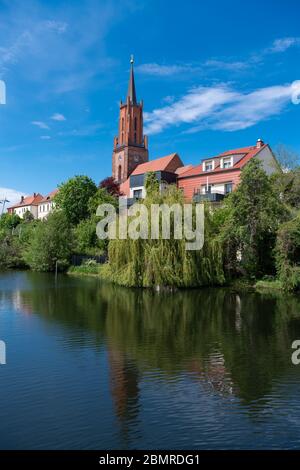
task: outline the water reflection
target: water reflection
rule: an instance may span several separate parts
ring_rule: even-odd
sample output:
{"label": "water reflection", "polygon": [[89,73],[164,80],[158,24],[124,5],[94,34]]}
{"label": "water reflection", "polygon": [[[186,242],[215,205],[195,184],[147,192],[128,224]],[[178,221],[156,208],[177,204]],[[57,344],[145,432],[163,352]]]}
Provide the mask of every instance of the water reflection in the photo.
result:
{"label": "water reflection", "polygon": [[254,420],[258,403],[266,405],[275,383],[295,372],[290,360],[292,340],[300,337],[300,299],[294,296],[237,292],[226,289],[197,290],[158,294],[144,290],[130,290],[103,283],[95,279],[80,279],[61,276],[56,286],[52,276],[30,273],[23,274],[5,286],[0,276],[0,303],[10,302],[15,310],[24,315],[35,315],[48,323],[59,325],[64,328],[64,348],[84,348],[88,341],[93,341],[95,348],[105,348],[109,368],[111,396],[114,403],[114,409],[125,440],[131,426],[138,425],[142,388],[149,381],[171,385],[184,379],[197,384],[200,391],[221,397],[225,400],[234,399],[247,406],[248,413],[252,411]]}

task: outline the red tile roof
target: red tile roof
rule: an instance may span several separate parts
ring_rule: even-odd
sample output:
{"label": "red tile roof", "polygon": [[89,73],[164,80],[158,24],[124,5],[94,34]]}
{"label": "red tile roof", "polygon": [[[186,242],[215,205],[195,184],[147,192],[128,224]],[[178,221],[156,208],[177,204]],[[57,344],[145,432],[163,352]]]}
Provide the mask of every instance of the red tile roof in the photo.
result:
{"label": "red tile roof", "polygon": [[182,167],[176,168],[178,169],[174,172],[178,175],[180,175],[186,171],[191,169],[194,167],[192,166],[194,165],[190,164]]}
{"label": "red tile roof", "polygon": [[129,196],[130,192],[130,176],[127,180],[120,184],[120,191],[121,195],[128,196]]}
{"label": "red tile roof", "polygon": [[[263,149],[268,145],[264,144],[262,147],[252,146],[243,148],[226,151],[216,156],[209,158],[204,159],[200,164],[178,175],[178,178],[184,178],[193,176],[197,176],[201,174],[205,175],[212,174],[215,172],[235,170],[236,169],[240,169],[252,158],[256,155]],[[222,169],[218,160],[216,164],[214,170],[209,171],[203,171],[203,162],[215,159],[219,159],[230,155],[243,155],[241,159],[236,162],[233,166],[227,169]]]}
{"label": "red tile roof", "polygon": [[58,192],[60,190],[56,189],[52,191],[46,196],[44,197],[43,198],[39,203],[43,203],[48,202],[53,200],[55,196]]}
{"label": "red tile roof", "polygon": [[[135,169],[131,174],[132,175],[137,175],[147,173],[153,171],[168,171],[169,167],[173,160],[177,157],[180,163],[178,167],[184,166],[183,165],[179,157],[176,153],[174,153],[167,156],[163,157],[138,165]],[[173,172],[177,170],[169,170]]]}
{"label": "red tile roof", "polygon": [[34,193],[33,195],[22,198],[21,199],[19,203],[8,208],[11,209],[12,209],[25,206],[33,205],[37,205],[43,198],[44,197],[40,194],[39,193],[37,194]]}

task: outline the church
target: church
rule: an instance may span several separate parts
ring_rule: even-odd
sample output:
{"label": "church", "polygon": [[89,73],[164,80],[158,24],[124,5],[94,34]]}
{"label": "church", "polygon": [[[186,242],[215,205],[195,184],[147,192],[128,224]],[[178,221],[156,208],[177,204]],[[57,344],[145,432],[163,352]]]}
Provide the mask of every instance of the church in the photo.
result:
{"label": "church", "polygon": [[127,96],[126,101],[120,103],[118,134],[114,139],[112,162],[112,176],[119,185],[121,194],[132,200],[144,198],[146,194],[145,185],[145,180],[149,172],[155,172],[162,191],[167,184],[176,184],[183,192],[186,201],[200,202],[205,199],[214,202],[219,202],[238,185],[243,167],[254,157],[260,160],[267,174],[271,174],[278,170],[278,164],[270,146],[260,139],[253,145],[228,151],[202,160],[199,165],[184,165],[179,155],[175,153],[153,160],[149,160],[148,138],[143,134],[143,101],[138,101],[136,94],[133,57],[131,57],[130,71]]}

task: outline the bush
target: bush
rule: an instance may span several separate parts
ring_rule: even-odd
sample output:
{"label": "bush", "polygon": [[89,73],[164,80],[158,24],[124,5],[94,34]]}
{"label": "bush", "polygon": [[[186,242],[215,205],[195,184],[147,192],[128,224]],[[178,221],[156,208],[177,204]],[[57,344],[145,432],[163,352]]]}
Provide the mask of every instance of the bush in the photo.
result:
{"label": "bush", "polygon": [[291,291],[300,290],[300,215],[292,220],[281,225],[278,231],[276,247],[276,261],[278,277],[286,290]]}

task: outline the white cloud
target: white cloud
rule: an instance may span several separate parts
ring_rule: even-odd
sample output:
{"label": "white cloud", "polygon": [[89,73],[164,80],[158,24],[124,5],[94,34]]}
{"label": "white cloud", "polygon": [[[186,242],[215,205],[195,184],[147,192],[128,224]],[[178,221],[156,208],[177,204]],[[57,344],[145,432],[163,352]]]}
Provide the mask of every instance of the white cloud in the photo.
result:
{"label": "white cloud", "polygon": [[248,62],[238,61],[231,61],[233,62],[228,61],[211,59],[212,60],[207,60],[203,65],[210,68],[217,69],[232,71],[239,71],[243,70],[248,69],[250,65]]}
{"label": "white cloud", "polygon": [[52,138],[48,135],[42,135],[41,137],[40,135],[40,139],[45,140],[49,140]]}
{"label": "white cloud", "polygon": [[44,24],[45,28],[49,30],[60,34],[65,32],[66,31],[68,27],[68,23],[60,21],[48,20],[49,21],[45,21]]}
{"label": "white cloud", "polygon": [[292,85],[283,85],[281,86],[275,86],[259,89],[247,94],[241,94],[237,100],[237,101],[221,112],[216,117],[216,123],[211,126],[217,129],[221,129],[227,131],[233,131],[247,128],[252,126],[273,116],[280,114],[285,106],[291,99],[292,89]]}
{"label": "white cloud", "polygon": [[146,133],[151,134],[158,133],[169,127],[192,123],[192,127],[188,128],[187,132],[196,132],[204,128],[217,129],[227,131],[233,131],[247,128],[271,117],[280,114],[291,99],[293,89],[291,84],[264,88],[253,91],[249,93],[242,93],[232,89],[228,86],[200,87],[190,90],[187,94],[171,105],[156,109],[149,113],[145,113]]}
{"label": "white cloud", "polygon": [[262,62],[262,60],[267,54],[282,53],[292,47],[300,46],[300,37],[287,37],[274,40],[271,46],[259,51],[243,60],[234,60],[231,58],[224,59],[212,58],[200,63],[183,63],[169,64],[147,63],[136,66],[137,71],[146,75],[164,77],[170,77],[186,73],[203,73],[207,69],[220,70],[234,72],[240,72],[248,69]]}
{"label": "white cloud", "polygon": [[45,122],[39,121],[32,121],[31,124],[36,126],[40,128],[41,129],[49,129],[49,127]]}
{"label": "white cloud", "polygon": [[136,70],[139,72],[147,75],[158,76],[162,77],[165,76],[171,76],[185,72],[191,71],[195,71],[195,67],[188,64],[177,64],[165,65],[154,63],[147,63],[136,66]]}
{"label": "white cloud", "polygon": [[66,121],[66,119],[64,115],[59,113],[56,113],[52,115],[51,118],[52,120],[57,121]]}
{"label": "white cloud", "polygon": [[178,101],[170,105],[155,110],[150,113],[145,113],[144,117],[146,125],[146,132],[149,134],[153,134],[158,133],[168,127],[185,123],[193,123],[198,121],[214,112],[220,107],[225,104],[232,101],[236,97],[236,93],[231,91],[226,87],[213,87],[209,88],[199,87],[189,91],[187,94]]}
{"label": "white cloud", "polygon": [[[6,208],[10,206],[19,201],[20,201],[21,197],[21,196],[25,196],[27,195],[23,192],[13,189],[0,187],[0,201],[2,201],[5,199],[9,200],[5,205]],[[0,204],[0,214],[1,214],[3,206],[3,204]]]}
{"label": "white cloud", "polygon": [[273,53],[279,53],[284,52],[290,48],[294,46],[300,46],[300,37],[287,37],[285,38],[280,38],[275,40],[270,48],[266,50],[266,52]]}

